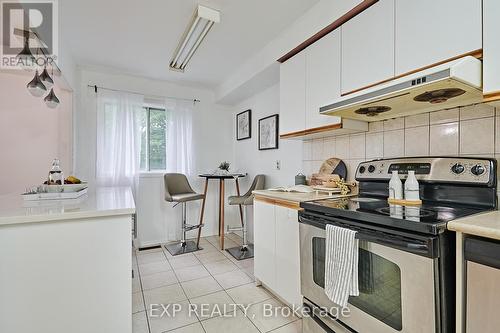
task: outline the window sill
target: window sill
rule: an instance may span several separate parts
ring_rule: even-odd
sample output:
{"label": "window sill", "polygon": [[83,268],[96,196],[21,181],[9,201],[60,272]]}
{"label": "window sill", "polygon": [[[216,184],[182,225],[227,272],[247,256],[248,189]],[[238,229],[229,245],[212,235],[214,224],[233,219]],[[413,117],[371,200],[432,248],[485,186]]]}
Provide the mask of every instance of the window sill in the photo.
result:
{"label": "window sill", "polygon": [[156,178],[163,177],[166,172],[167,174],[167,171],[163,170],[156,170],[152,171],[141,171],[139,174],[139,178]]}

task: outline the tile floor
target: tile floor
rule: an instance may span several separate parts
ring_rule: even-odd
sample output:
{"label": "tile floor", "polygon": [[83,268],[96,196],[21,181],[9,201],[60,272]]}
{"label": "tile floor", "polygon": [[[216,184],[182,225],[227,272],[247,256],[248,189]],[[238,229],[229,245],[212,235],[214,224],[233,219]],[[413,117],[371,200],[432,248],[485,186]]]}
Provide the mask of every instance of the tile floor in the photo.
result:
{"label": "tile floor", "polygon": [[[133,252],[133,267],[135,275],[132,284],[133,333],[161,333],[165,332],[178,333],[264,333],[268,332],[279,333],[302,333],[301,319],[292,315],[284,305],[263,288],[255,286],[253,274],[253,259],[237,261],[228,252],[220,250],[218,237],[213,236],[200,239],[200,244],[203,250],[179,256],[173,257],[163,248]],[[241,238],[234,233],[226,236],[226,249],[241,244]],[[273,310],[277,315],[273,316],[265,316],[264,308]],[[175,310],[175,316],[157,316],[161,313],[173,314]]]}

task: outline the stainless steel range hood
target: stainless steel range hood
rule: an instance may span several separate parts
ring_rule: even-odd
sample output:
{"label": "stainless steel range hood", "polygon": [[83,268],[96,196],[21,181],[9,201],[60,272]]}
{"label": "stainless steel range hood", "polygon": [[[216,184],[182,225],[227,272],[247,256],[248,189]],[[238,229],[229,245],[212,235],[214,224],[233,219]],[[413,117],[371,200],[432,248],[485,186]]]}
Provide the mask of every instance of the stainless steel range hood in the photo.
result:
{"label": "stainless steel range hood", "polygon": [[467,56],[462,58],[402,77],[384,83],[343,97],[331,104],[320,108],[320,113],[352,119],[368,121],[374,121],[421,113],[477,103],[482,101],[482,62],[474,57]]}

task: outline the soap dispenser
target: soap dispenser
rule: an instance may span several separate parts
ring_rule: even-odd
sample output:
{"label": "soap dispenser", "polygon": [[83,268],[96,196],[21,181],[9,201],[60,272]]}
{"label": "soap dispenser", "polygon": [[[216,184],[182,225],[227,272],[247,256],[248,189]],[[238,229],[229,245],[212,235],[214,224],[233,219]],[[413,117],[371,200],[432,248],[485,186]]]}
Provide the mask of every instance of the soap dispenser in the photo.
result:
{"label": "soap dispenser", "polygon": [[419,184],[415,176],[415,171],[408,171],[408,176],[406,182],[405,180],[404,188],[405,200],[413,201],[417,201],[420,200],[419,193]]}
{"label": "soap dispenser", "polygon": [[392,199],[401,200],[403,195],[403,188],[402,183],[399,177],[398,172],[393,170],[392,172],[392,176],[389,183],[389,199]]}

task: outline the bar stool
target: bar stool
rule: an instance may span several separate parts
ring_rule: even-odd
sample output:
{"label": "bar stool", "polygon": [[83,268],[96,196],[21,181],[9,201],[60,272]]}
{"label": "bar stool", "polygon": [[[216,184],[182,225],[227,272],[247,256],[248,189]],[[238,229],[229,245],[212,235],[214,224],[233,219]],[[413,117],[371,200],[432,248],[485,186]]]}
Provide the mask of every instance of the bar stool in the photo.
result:
{"label": "bar stool", "polygon": [[[240,260],[252,258],[254,255],[253,244],[248,244],[247,235],[247,218],[243,218],[243,215],[240,215],[242,224],[242,227],[233,227],[227,226],[227,232],[242,231],[243,235],[243,242],[242,246],[235,247],[226,249],[235,259]],[[241,207],[244,206],[253,205],[254,196],[252,192],[255,190],[260,190],[264,189],[265,185],[265,175],[257,175],[254,179],[248,191],[244,195],[240,196],[230,196],[228,199],[229,205],[240,205],[240,213],[241,211]],[[245,216],[246,214],[246,208],[245,210]]]}
{"label": "bar stool", "polygon": [[200,250],[199,243],[199,237],[197,242],[186,240],[186,233],[191,230],[197,229],[203,227],[203,209],[200,218],[200,224],[196,225],[188,225],[186,222],[187,215],[186,210],[187,202],[204,199],[206,195],[197,193],[191,188],[187,178],[184,174],[174,173],[168,173],[164,175],[165,193],[165,200],[169,202],[175,202],[174,207],[181,203],[182,207],[182,240],[178,243],[168,244],[164,246],[172,256],[183,254]]}

